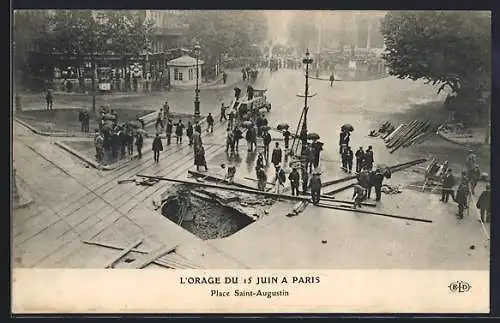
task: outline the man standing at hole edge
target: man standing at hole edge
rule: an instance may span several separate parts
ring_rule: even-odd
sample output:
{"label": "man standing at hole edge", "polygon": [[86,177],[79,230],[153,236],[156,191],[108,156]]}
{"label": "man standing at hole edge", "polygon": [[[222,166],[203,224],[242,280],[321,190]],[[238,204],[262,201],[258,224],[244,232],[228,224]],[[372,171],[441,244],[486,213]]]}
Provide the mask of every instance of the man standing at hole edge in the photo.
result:
{"label": "man standing at hole edge", "polygon": [[320,174],[318,171],[314,171],[312,175],[312,177],[310,181],[310,186],[312,202],[315,206],[316,205],[318,204],[320,200],[321,190],[321,185],[322,185],[321,181]]}
{"label": "man standing at hole edge", "polygon": [[284,184],[286,180],[286,176],[284,170],[282,169],[280,164],[276,164],[275,167],[276,170],[274,182],[275,186],[275,192],[276,194],[280,194],[280,187],[283,186],[284,188]]}
{"label": "man standing at hole edge", "polygon": [[455,184],[455,179],[452,173],[452,170],[453,169],[449,168],[446,170],[446,174],[443,175],[443,181],[442,192],[440,201],[447,203],[449,199],[450,194],[451,195],[453,200],[453,191],[452,189]]}
{"label": "man standing at hole edge", "polygon": [[292,195],[294,196],[298,196],[299,194],[299,183],[300,177],[296,167],[294,167],[289,175],[289,178],[291,187]]}
{"label": "man standing at hole edge", "polygon": [[358,150],[357,150],[355,154],[356,160],[356,173],[358,173],[362,170],[365,160],[365,153],[362,146],[360,146]]}

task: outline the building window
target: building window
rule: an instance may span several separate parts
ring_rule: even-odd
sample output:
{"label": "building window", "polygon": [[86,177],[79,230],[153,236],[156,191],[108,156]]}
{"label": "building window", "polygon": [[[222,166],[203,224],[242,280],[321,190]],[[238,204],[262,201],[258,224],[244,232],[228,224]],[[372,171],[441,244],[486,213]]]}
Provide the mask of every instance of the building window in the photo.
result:
{"label": "building window", "polygon": [[183,79],[183,73],[181,72],[178,73],[179,79],[179,81],[182,81]]}
{"label": "building window", "polygon": [[179,77],[179,72],[177,68],[175,68],[174,71],[174,80],[180,80]]}
{"label": "building window", "polygon": [[194,72],[193,74],[193,69],[189,69],[189,80],[193,80],[193,76]]}

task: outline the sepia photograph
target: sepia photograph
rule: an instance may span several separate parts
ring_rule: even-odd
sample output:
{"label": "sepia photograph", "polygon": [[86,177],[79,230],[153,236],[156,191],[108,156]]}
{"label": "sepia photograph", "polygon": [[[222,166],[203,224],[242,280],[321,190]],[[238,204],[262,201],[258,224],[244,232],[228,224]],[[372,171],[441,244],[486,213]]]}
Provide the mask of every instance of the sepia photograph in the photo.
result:
{"label": "sepia photograph", "polygon": [[[480,271],[489,274],[490,258],[491,11],[221,10],[13,10],[11,41],[12,61],[12,165],[11,266],[15,269],[281,270],[426,271]],[[443,293],[467,292],[475,286],[464,277],[443,282]],[[213,284],[205,277],[183,277],[174,284]],[[313,275],[294,277],[294,283],[315,284],[321,280]],[[274,284],[274,277],[259,275],[260,284]],[[207,296],[222,296],[227,292],[214,289]]]}

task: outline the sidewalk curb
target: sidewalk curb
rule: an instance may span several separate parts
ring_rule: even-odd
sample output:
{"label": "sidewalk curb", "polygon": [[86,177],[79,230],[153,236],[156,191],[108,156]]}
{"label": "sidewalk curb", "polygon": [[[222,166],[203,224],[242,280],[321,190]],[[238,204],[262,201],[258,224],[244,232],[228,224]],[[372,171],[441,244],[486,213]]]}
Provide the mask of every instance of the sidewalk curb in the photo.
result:
{"label": "sidewalk curb", "polygon": [[65,144],[61,142],[57,141],[53,143],[59,147],[66,151],[75,156],[86,163],[94,168],[103,170],[107,171],[114,170],[121,167],[125,165],[130,161],[134,159],[137,159],[138,155],[134,154],[131,159],[121,161],[112,165],[101,165],[99,164],[95,161],[73,149]]}
{"label": "sidewalk curb", "polygon": [[[78,158],[93,168],[108,171],[114,170],[122,167],[128,164],[131,160],[138,159],[138,155],[134,154],[131,159],[125,160],[115,163],[111,165],[101,165],[92,159],[82,154],[65,144],[59,141],[53,143],[60,148],[64,150]],[[143,157],[147,153],[153,150],[149,148],[142,151]],[[166,139],[166,135],[164,134],[159,135],[162,139]],[[200,125],[206,123],[206,119],[202,121],[200,121]],[[147,138],[152,138],[155,136],[144,136]],[[206,134],[202,133],[202,137],[206,137]]]}
{"label": "sidewalk curb", "polygon": [[92,138],[94,135],[89,132],[86,136],[84,132],[78,134],[76,133],[67,133],[63,132],[59,133],[47,132],[42,131],[28,124],[27,122],[23,121],[16,117],[15,120],[17,122],[23,126],[27,128],[34,133],[42,136],[55,137],[68,137],[73,138],[77,137],[84,138]]}

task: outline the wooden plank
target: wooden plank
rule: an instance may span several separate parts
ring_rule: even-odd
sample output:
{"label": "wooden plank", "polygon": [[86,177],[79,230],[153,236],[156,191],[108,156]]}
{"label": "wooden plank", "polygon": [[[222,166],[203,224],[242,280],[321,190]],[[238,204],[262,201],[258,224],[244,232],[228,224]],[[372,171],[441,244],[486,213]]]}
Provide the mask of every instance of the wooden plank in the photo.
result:
{"label": "wooden plank", "polygon": [[[110,243],[95,241],[85,240],[81,240],[82,243],[90,245],[94,245],[112,249],[121,250],[125,249],[121,246],[118,246]],[[134,252],[142,254],[147,254],[151,252],[152,251],[148,250],[138,249],[134,247],[135,248],[130,249],[130,252]]]}
{"label": "wooden plank", "polygon": [[346,185],[339,188],[335,189],[331,191],[325,192],[324,195],[333,195],[341,192],[351,188],[355,185],[356,185],[356,183],[352,183],[347,185]]}
{"label": "wooden plank", "polygon": [[[152,262],[163,267],[169,267],[179,269],[189,268],[193,269],[202,268],[193,263],[183,262],[179,261],[181,260],[169,259],[173,257],[171,255],[167,255]],[[83,240],[80,242],[90,245],[94,245],[117,250],[123,250],[123,247],[109,243],[97,241],[91,241]],[[132,253],[147,254],[151,253],[151,250],[148,250],[133,248],[129,250]]]}
{"label": "wooden plank", "polygon": [[[420,159],[412,161],[403,163],[391,166],[389,166],[389,167],[393,173],[394,172],[398,171],[403,168],[400,167],[409,167],[426,161],[426,159]],[[349,176],[341,178],[334,180],[323,182],[321,186],[324,187],[328,186],[347,181],[351,180],[356,178],[357,175],[349,175]]]}
{"label": "wooden plank", "polygon": [[110,263],[105,266],[106,269],[113,268],[116,263],[133,249],[137,247],[142,243],[144,239],[142,238],[141,238],[126,248],[121,251]]}
{"label": "wooden plank", "polygon": [[254,189],[250,189],[235,187],[226,186],[210,184],[193,182],[188,181],[169,178],[137,174],[138,177],[151,178],[155,178],[176,183],[205,187],[215,188],[220,189],[252,194],[254,194],[273,197],[299,201],[308,201],[311,199],[304,197],[272,193],[260,191]]}
{"label": "wooden plank", "polygon": [[[326,195],[320,195],[320,198],[329,202],[333,202],[349,204],[354,204],[354,201],[350,200],[339,200],[334,198],[334,197]],[[362,202],[361,204],[364,206],[375,207],[376,205],[376,203],[368,202]],[[352,184],[353,187],[356,184]]]}
{"label": "wooden plank", "polygon": [[357,209],[352,208],[336,206],[332,206],[319,203],[317,206],[325,208],[338,210],[355,212],[373,215],[377,215],[387,217],[405,220],[418,221],[416,222],[432,223],[432,220],[425,219],[419,218],[408,217],[393,215],[377,212],[367,211],[356,208]]}
{"label": "wooden plank", "polygon": [[400,124],[398,127],[387,136],[383,138],[386,143],[387,143],[395,136],[402,131],[402,129],[407,125],[403,124]]}
{"label": "wooden plank", "polygon": [[137,269],[142,269],[144,268],[155,261],[159,258],[170,252],[175,251],[178,246],[177,245],[173,247],[162,246],[155,251],[148,255],[148,257],[142,261],[136,264],[135,264],[134,268]]}

